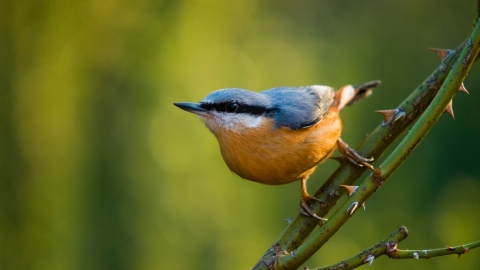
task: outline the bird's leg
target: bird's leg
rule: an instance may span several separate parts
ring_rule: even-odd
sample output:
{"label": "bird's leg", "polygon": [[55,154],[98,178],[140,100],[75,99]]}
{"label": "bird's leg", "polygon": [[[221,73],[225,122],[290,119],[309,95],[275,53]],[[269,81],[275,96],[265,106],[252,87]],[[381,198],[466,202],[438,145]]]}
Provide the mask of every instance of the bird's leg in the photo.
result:
{"label": "bird's leg", "polygon": [[366,167],[372,170],[374,170],[374,168],[369,162],[373,161],[375,159],[371,158],[367,158],[363,157],[359,154],[352,148],[350,147],[344,142],[339,138],[337,141],[338,148],[339,152],[343,154],[349,161],[358,166],[362,167]]}
{"label": "bird's leg", "polygon": [[320,217],[313,212],[308,205],[309,200],[315,200],[323,203],[323,201],[313,196],[309,195],[307,191],[306,184],[307,179],[306,177],[301,179],[301,192],[300,205],[299,209],[300,213],[306,216],[310,216],[315,218],[321,221],[326,221],[327,219]]}

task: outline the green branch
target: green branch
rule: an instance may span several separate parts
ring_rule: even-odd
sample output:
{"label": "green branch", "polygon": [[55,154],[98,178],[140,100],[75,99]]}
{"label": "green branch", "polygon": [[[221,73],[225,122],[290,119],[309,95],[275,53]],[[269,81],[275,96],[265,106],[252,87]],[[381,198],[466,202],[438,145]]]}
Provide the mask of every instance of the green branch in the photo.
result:
{"label": "green branch", "polygon": [[474,242],[469,244],[458,246],[427,250],[401,250],[397,249],[397,244],[408,236],[407,228],[403,226],[394,232],[388,237],[366,250],[344,261],[324,267],[311,269],[307,268],[306,269],[312,270],[353,269],[367,263],[371,265],[374,261],[374,259],[386,254],[389,258],[398,259],[417,259],[421,258],[430,259],[434,257],[456,254],[459,256],[466,253],[470,250],[480,246],[480,241]]}
{"label": "green branch", "polygon": [[388,254],[393,251],[396,251],[396,247],[399,242],[403,240],[408,236],[408,232],[406,227],[402,226],[396,231],[390,234],[390,236],[384,239],[373,246],[346,260],[327,266],[319,268],[309,269],[312,270],[323,270],[340,269],[344,270],[349,269],[353,269],[367,263],[371,264],[374,259],[385,254]]}
{"label": "green branch", "polygon": [[[278,258],[278,268],[291,269],[297,268],[329,240],[353,214],[356,207],[366,201],[393,173],[413,151],[429,131],[442,114],[464,80],[476,57],[480,49],[480,24],[477,24],[470,37],[464,44],[460,56],[455,62],[440,90],[436,93],[432,103],[399,145],[394,151],[359,187],[356,193],[349,197],[331,217],[327,223],[315,231],[295,250]],[[430,92],[431,88],[422,91],[426,95]],[[408,113],[398,121],[408,119]],[[420,104],[414,100],[412,105],[415,107]]]}
{"label": "green branch", "polygon": [[470,250],[475,248],[480,247],[480,240],[475,242],[459,246],[448,246],[444,248],[435,249],[427,250],[398,250],[398,249],[393,252],[387,254],[390,258],[395,259],[409,259],[413,258],[417,259],[419,258],[430,259],[434,257],[449,255],[456,254],[459,256],[466,253]]}
{"label": "green branch", "polygon": [[[378,159],[382,155],[389,145],[405,131],[424,111],[428,106],[447,76],[446,71],[452,68],[458,57],[463,46],[463,43],[457,50],[453,51],[444,58],[438,68],[401,103],[396,107],[399,111],[399,116],[403,113],[406,117],[399,122],[394,122],[387,125],[381,124],[371,133],[364,139],[356,149],[358,153]],[[302,215],[297,215],[290,223],[273,245],[267,251],[254,268],[255,269],[269,269],[276,261],[279,257],[296,249],[314,229],[317,224],[316,220]],[[354,165],[347,161],[343,161],[339,167],[325,182],[314,195],[314,196],[326,202],[322,204],[315,202],[309,206],[320,216],[326,216],[341,197],[345,190],[339,185],[352,185],[365,171],[365,169]]]}
{"label": "green branch", "polygon": [[[386,124],[381,124],[369,135],[365,138],[356,149],[358,153],[378,159],[382,155],[389,145],[405,131],[424,111],[428,106],[447,76],[446,71],[451,69],[457,60],[464,45],[463,44],[456,50],[451,52],[442,61],[439,67],[402,102],[396,107],[400,115],[404,114],[406,116],[400,121]],[[316,220],[301,215],[297,215],[282,233],[276,241],[260,260],[253,269],[267,269],[273,265],[279,257],[289,253],[297,248],[313,230],[317,224]],[[310,206],[319,216],[326,216],[331,209],[337,202],[345,191],[339,185],[351,185],[364,173],[365,169],[353,165],[349,162],[345,161],[339,167],[326,181],[314,195],[324,201],[324,204],[315,203]]]}

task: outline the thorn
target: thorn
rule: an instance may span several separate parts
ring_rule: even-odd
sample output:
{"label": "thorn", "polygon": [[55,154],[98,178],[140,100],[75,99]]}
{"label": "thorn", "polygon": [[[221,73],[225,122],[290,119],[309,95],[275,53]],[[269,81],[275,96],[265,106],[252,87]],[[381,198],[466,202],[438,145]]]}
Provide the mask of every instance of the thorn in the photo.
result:
{"label": "thorn", "polygon": [[350,205],[346,211],[347,216],[348,215],[352,215],[353,213],[356,209],[358,205],[358,202],[356,201],[354,202]]}
{"label": "thorn", "polygon": [[418,252],[414,252],[413,255],[414,258],[418,260],[419,259],[419,255]]}
{"label": "thorn", "polygon": [[464,83],[462,83],[458,90],[458,91],[463,92],[465,92],[466,94],[470,94],[469,93],[466,89],[464,85]]}
{"label": "thorn", "polygon": [[370,254],[371,255],[368,255],[364,261],[366,264],[368,261],[369,265],[370,266],[371,266],[375,258],[375,256],[374,256]]}
{"label": "thorn", "polygon": [[384,118],[384,121],[382,122],[382,126],[385,126],[389,124],[394,124],[399,120],[406,116],[405,112],[398,109],[393,109],[391,110],[380,110],[374,111],[382,114]]}
{"label": "thorn", "polygon": [[450,100],[450,101],[446,108],[445,109],[444,113],[448,113],[452,118],[454,120],[455,120],[452,103],[452,100]]}
{"label": "thorn", "polygon": [[455,248],[450,246],[446,246],[447,250],[452,251],[456,250],[455,249]]}
{"label": "thorn", "polygon": [[433,48],[428,48],[431,50],[435,52],[441,59],[442,60],[449,55],[452,51],[452,50],[445,49]]}
{"label": "thorn", "polygon": [[291,224],[293,220],[293,217],[289,217],[291,218],[287,218],[283,220],[289,224]]}
{"label": "thorn", "polygon": [[364,211],[366,210],[365,203],[364,201],[361,206],[363,207]]}
{"label": "thorn", "polygon": [[353,186],[343,185],[339,185],[345,188],[346,189],[347,189],[349,196],[350,197],[358,188],[358,186]]}
{"label": "thorn", "polygon": [[460,253],[461,254],[456,254],[458,255],[457,259],[459,259],[462,254]]}
{"label": "thorn", "polygon": [[398,109],[395,109],[391,110],[380,110],[374,111],[382,114],[384,118],[382,125],[387,125],[393,118],[398,112]]}

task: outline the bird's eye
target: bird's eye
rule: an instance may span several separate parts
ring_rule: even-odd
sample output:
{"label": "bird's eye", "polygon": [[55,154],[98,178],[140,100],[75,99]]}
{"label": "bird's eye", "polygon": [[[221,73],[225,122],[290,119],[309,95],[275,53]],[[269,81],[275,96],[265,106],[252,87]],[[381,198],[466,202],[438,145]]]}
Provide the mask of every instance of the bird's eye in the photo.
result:
{"label": "bird's eye", "polygon": [[238,104],[234,102],[230,102],[225,105],[225,111],[231,113],[235,112],[238,108]]}

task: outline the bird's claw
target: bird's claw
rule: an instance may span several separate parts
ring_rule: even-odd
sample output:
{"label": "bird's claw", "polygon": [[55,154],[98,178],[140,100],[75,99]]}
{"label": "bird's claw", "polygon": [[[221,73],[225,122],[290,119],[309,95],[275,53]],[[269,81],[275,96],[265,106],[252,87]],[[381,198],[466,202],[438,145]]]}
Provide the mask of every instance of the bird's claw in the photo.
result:
{"label": "bird's claw", "polygon": [[299,212],[303,215],[309,217],[313,217],[317,219],[321,222],[322,221],[327,221],[328,219],[321,217],[316,214],[312,211],[308,205],[308,201],[313,200],[320,201],[318,202],[324,203],[324,201],[315,197],[311,196],[307,196],[309,197],[302,197],[301,200],[299,208]]}
{"label": "bird's claw", "polygon": [[359,154],[352,148],[350,147],[344,142],[339,138],[337,142],[338,148],[339,151],[352,163],[360,167],[366,167],[372,170],[373,172],[374,168],[370,163],[375,159],[373,158],[369,158],[363,157]]}

